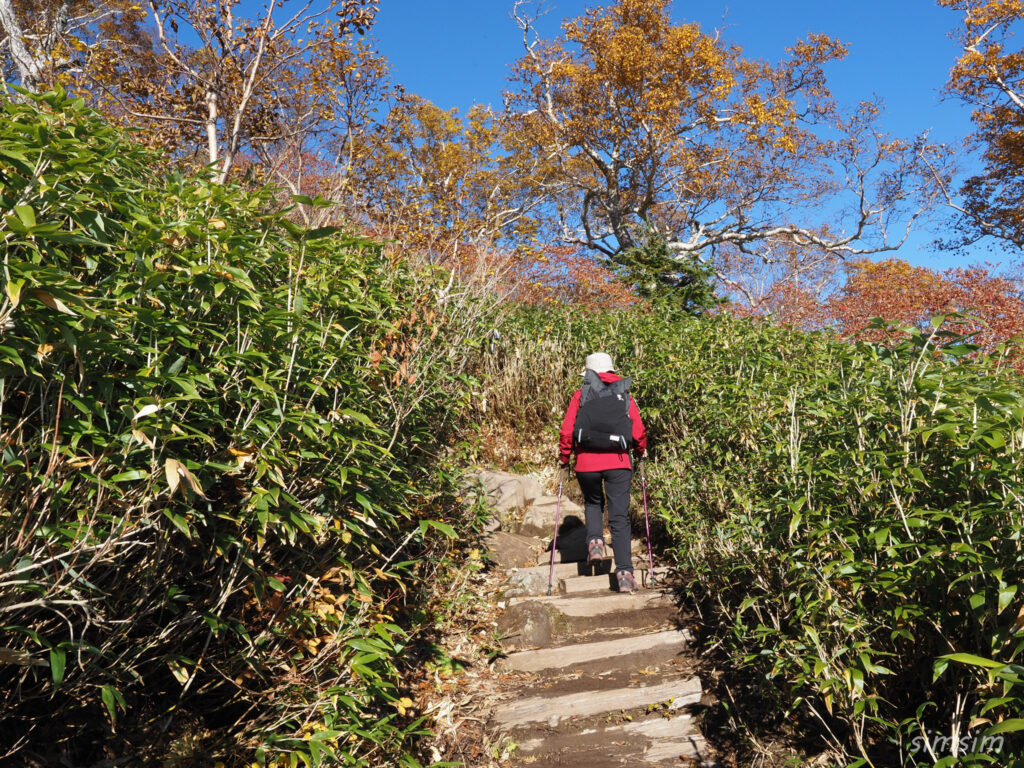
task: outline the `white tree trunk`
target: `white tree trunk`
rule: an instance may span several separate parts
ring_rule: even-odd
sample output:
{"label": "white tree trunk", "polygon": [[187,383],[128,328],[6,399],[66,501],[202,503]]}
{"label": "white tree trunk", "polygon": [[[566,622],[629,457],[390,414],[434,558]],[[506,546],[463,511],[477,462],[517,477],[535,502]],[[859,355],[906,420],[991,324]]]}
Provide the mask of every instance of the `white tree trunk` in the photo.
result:
{"label": "white tree trunk", "polygon": [[7,36],[7,42],[10,49],[13,62],[18,72],[21,86],[30,91],[35,91],[41,79],[42,68],[40,62],[31,52],[25,44],[25,36],[13,5],[13,0],[0,0],[0,25]]}

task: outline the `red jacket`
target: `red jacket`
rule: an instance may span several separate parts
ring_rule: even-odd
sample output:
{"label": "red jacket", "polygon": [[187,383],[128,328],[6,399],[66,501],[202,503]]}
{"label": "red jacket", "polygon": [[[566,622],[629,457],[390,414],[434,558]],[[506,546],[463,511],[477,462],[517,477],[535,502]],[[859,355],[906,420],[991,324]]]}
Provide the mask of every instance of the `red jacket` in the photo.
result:
{"label": "red jacket", "polygon": [[[633,469],[628,452],[606,452],[578,451],[576,457],[575,472],[593,472],[611,469]],[[577,390],[571,400],[561,426],[559,447],[560,463],[567,463],[573,450],[573,431],[580,402],[581,391]],[[629,415],[633,424],[633,450],[642,456],[646,449],[646,433],[636,402],[630,397]],[[605,384],[618,381],[621,377],[611,372],[597,374]]]}

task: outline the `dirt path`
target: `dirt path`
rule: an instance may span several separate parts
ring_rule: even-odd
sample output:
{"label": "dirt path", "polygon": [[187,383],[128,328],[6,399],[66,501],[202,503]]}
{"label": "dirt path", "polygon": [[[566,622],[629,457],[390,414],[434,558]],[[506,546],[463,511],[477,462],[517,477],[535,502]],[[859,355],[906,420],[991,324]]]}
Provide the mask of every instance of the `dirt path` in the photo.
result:
{"label": "dirt path", "polygon": [[489,471],[480,476],[495,514],[494,531],[488,540],[492,556],[508,573],[497,625],[508,654],[496,663],[504,673],[499,699],[485,714],[488,726],[511,755],[509,766],[608,768],[615,766],[716,766],[694,717],[703,693],[700,679],[693,672],[694,658],[689,650],[690,633],[681,623],[667,575],[656,569],[653,589],[643,541],[634,541],[634,563],[640,590],[628,595],[616,591],[612,561],[586,564],[580,506],[563,497],[559,541],[550,596],[548,592],[550,549],[544,551],[554,526],[556,502],[535,480]]}

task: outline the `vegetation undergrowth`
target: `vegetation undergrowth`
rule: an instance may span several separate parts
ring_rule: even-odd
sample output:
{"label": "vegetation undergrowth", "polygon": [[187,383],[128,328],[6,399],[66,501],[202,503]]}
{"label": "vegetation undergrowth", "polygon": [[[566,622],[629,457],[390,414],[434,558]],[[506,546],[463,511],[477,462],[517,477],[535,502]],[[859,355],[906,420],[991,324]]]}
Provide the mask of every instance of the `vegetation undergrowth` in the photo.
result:
{"label": "vegetation undergrowth", "polygon": [[652,503],[679,567],[691,577],[691,593],[718,642],[759,687],[760,712],[794,713],[822,747],[847,757],[839,764],[880,766],[1018,764],[1023,753],[1012,735],[1024,726],[1019,657],[1024,644],[1024,597],[1019,590],[1022,573],[1024,386],[998,355],[978,359],[974,345],[947,332],[940,318],[930,327],[905,329],[902,340],[889,346],[845,343],[826,333],[806,333],[724,315],[698,318],[661,312],[592,312],[566,307],[525,308],[503,327],[504,344],[483,367],[489,429],[499,431],[518,419],[522,434],[543,434],[554,455],[554,432],[586,353],[600,348],[610,353],[633,384],[652,441],[647,473]]}
{"label": "vegetation undergrowth", "polygon": [[477,523],[455,496],[456,481],[436,453],[468,392],[466,331],[436,298],[445,283],[390,258],[373,242],[329,228],[298,228],[267,194],[199,178],[160,175],[158,160],[77,102],[55,93],[3,103],[0,133],[0,231],[3,259],[0,312],[0,701],[0,756],[25,764],[88,763],[103,759],[167,765],[417,765],[413,745],[428,729],[408,690],[411,675],[430,653],[435,616],[423,610],[461,556],[451,543]]}

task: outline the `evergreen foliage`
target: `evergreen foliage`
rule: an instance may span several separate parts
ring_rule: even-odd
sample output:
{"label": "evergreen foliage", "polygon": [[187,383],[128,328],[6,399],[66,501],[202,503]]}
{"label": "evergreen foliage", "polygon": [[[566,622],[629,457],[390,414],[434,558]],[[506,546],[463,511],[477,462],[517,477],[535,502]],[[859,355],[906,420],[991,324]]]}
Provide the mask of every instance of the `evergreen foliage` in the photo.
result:
{"label": "evergreen foliage", "polygon": [[664,238],[650,231],[643,245],[629,249],[611,257],[617,277],[639,296],[648,300],[663,311],[697,315],[723,303],[724,299],[716,294],[713,269],[708,265],[700,262],[695,253],[673,253]]}

